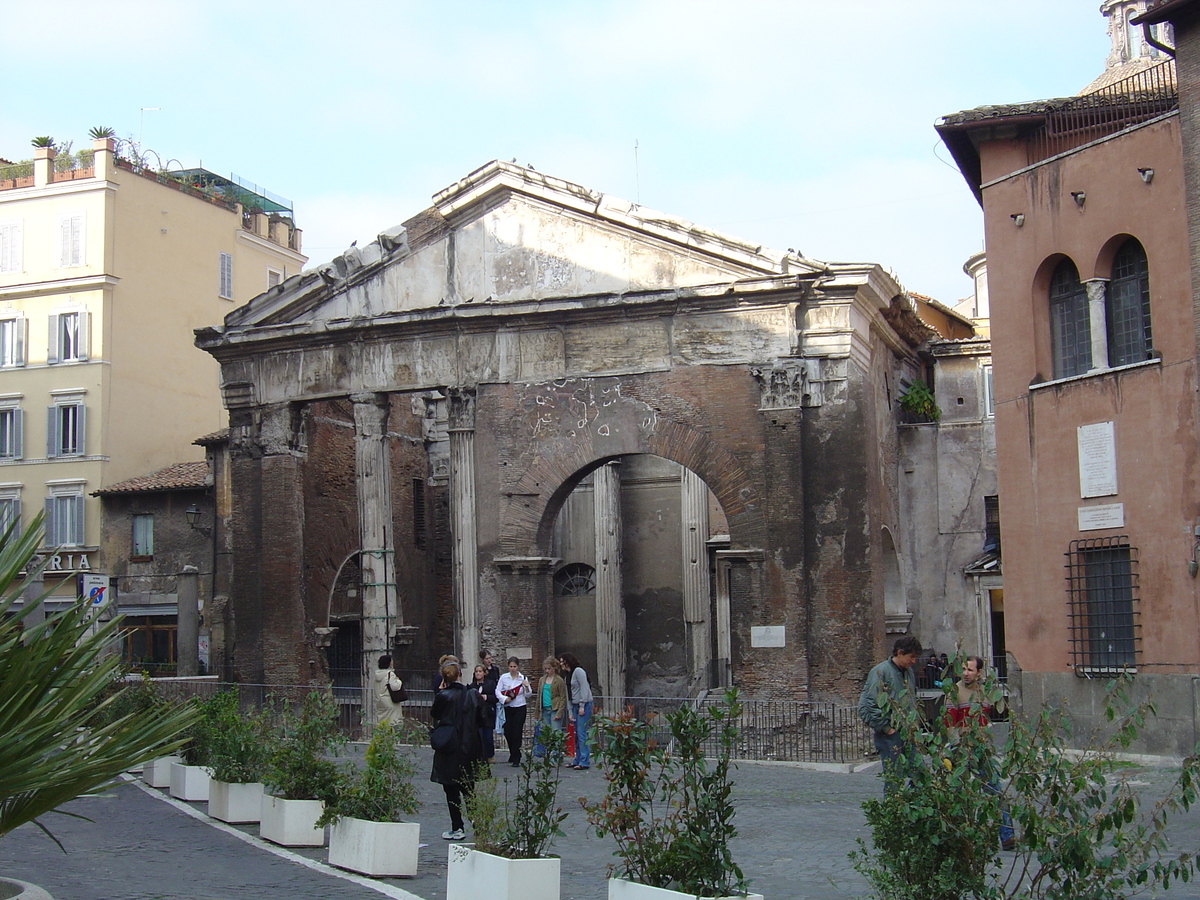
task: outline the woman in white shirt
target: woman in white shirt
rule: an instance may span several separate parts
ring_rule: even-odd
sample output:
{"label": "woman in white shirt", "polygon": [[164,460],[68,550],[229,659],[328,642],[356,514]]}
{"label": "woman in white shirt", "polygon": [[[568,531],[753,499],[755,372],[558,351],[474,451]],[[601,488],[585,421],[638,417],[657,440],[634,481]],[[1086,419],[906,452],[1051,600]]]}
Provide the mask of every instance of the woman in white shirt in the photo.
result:
{"label": "woman in white shirt", "polygon": [[505,706],[505,719],[503,731],[510,751],[510,764],[515,767],[519,767],[521,763],[521,749],[527,710],[526,697],[532,693],[532,689],[527,678],[520,671],[520,659],[511,655],[507,661],[508,671],[501,674],[495,693],[498,701]]}

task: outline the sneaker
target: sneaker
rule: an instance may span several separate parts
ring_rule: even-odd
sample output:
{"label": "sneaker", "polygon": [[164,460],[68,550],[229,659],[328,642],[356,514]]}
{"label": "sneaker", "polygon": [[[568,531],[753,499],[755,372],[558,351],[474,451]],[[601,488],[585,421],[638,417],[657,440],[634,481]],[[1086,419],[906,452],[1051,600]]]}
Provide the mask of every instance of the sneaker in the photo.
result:
{"label": "sneaker", "polygon": [[463,829],[454,829],[456,830],[447,831],[442,833],[442,838],[447,840],[454,841],[463,840],[465,837],[465,833]]}

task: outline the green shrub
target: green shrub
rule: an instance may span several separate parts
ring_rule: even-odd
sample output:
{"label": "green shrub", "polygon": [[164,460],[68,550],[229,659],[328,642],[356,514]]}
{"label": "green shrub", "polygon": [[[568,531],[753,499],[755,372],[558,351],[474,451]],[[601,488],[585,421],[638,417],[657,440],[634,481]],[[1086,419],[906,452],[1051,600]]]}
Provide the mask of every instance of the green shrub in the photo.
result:
{"label": "green shrub", "polygon": [[351,763],[343,768],[335,799],[329,803],[317,824],[321,827],[336,823],[342,816],[376,822],[399,822],[401,816],[415,814],[420,804],[411,780],[416,770],[411,748],[400,746],[406,736],[405,728],[385,723],[376,726],[365,753],[365,766],[360,770]]}
{"label": "green shrub", "polygon": [[254,783],[264,778],[268,763],[269,749],[265,717],[256,710],[242,712],[240,707],[237,690],[221,691],[201,704],[202,713],[207,724],[208,762],[214,779],[228,783]]}
{"label": "green shrub", "polygon": [[314,799],[334,804],[341,782],[341,774],[336,764],[328,757],[346,742],[337,726],[338,711],[330,692],[326,690],[314,690],[303,698],[298,714],[285,704],[276,711],[269,738],[272,749],[264,782],[270,793],[283,799]]}
{"label": "green shrub", "polygon": [[[747,893],[747,880],[733,859],[728,843],[736,836],[731,776],[732,758],[738,735],[736,722],[741,710],[735,689],[725,694],[723,706],[705,706],[702,712],[685,703],[667,716],[671,738],[670,752],[655,739],[650,720],[638,720],[629,710],[617,716],[598,718],[596,732],[601,745],[597,755],[604,766],[607,794],[595,804],[579,799],[597,836],[612,835],[617,841],[618,876],[652,886],[677,890],[700,897],[718,897]],[[705,744],[716,738],[715,760],[710,764],[705,757]]]}

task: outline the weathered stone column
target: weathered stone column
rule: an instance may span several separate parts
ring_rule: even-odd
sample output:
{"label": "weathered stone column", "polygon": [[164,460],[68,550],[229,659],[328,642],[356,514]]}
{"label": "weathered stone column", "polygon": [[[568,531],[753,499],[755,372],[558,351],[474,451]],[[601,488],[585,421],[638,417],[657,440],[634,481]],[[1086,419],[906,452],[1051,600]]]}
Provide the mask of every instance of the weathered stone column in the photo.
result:
{"label": "weathered stone column", "polygon": [[709,687],[711,658],[709,612],[711,604],[707,546],[708,528],[708,488],[704,481],[689,469],[683,468],[681,482],[683,603],[687,645],[690,661],[690,675],[693,680],[699,679],[701,687]]}
{"label": "weathered stone column", "polygon": [[612,462],[598,468],[594,474],[594,496],[596,581],[595,585],[598,675],[604,696],[614,701],[606,706],[610,714],[618,711],[626,690],[626,627],[622,593],[620,489],[619,462]]}
{"label": "weathered stone column", "polygon": [[355,425],[356,490],[360,537],[360,567],[362,582],[362,675],[364,722],[374,720],[371,696],[372,678],[379,656],[389,651],[393,624],[402,624],[396,580],[391,498],[390,464],[386,434],[389,406],[387,394],[365,393],[352,395]]}
{"label": "weathered stone column", "polygon": [[1089,305],[1090,338],[1091,348],[1091,361],[1090,370],[1108,368],[1108,355],[1106,313],[1106,298],[1108,279],[1097,278],[1084,281]]}
{"label": "weathered stone column", "polygon": [[198,599],[198,569],[191,565],[185,565],[177,577],[177,675],[182,676],[195,676],[199,674],[198,644],[199,630]]}
{"label": "weathered stone column", "polygon": [[459,637],[460,659],[465,666],[473,666],[479,651],[478,598],[475,445],[475,395],[473,390],[451,390],[450,395],[450,475],[452,554],[456,627]]}

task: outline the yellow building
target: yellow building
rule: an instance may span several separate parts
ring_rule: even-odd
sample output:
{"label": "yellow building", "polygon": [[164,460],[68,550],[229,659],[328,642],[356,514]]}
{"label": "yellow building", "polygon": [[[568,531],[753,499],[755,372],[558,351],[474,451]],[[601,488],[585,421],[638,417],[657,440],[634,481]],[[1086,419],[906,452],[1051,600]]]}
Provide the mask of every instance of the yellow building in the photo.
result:
{"label": "yellow building", "polygon": [[221,321],[228,312],[300,270],[305,261],[287,203],[255,187],[196,169],[164,177],[119,154],[114,140],[95,140],[93,166],[56,171],[53,149],[35,149],[32,172],[0,165],[0,523],[18,516],[26,523],[43,507],[48,512],[46,548],[58,548],[46,577],[62,575],[57,596],[74,596],[77,572],[110,572],[97,490],[175,463],[203,458],[195,438],[225,425],[216,360],[193,346],[193,329]]}

